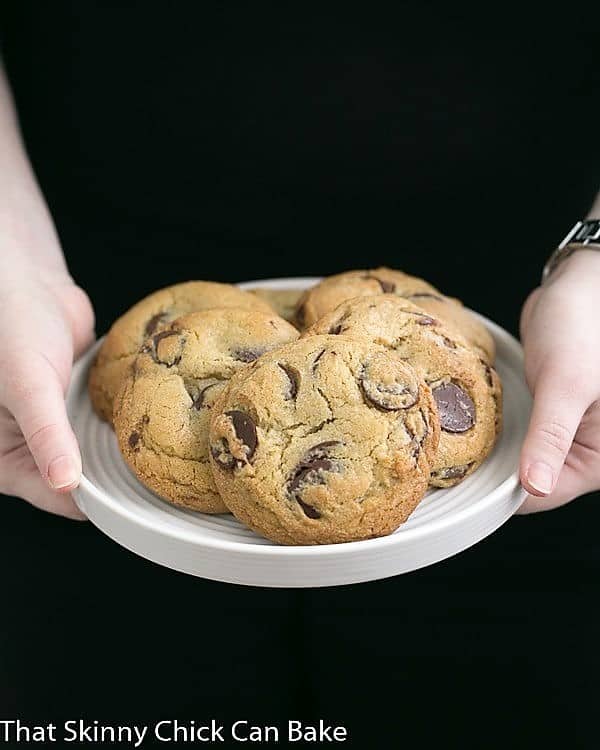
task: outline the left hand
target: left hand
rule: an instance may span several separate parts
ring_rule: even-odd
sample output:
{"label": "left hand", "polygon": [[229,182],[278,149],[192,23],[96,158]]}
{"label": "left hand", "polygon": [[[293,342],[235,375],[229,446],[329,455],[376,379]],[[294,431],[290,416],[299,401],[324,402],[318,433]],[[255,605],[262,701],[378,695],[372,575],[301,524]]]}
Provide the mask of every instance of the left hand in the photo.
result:
{"label": "left hand", "polygon": [[526,513],[547,510],[560,506],[581,495],[600,488],[600,252],[583,250],[576,252],[560,266],[544,286],[535,290],[526,301],[521,315],[521,336],[525,351],[525,373],[534,401],[528,432],[522,448],[520,474],[522,485],[530,493],[519,512]]}

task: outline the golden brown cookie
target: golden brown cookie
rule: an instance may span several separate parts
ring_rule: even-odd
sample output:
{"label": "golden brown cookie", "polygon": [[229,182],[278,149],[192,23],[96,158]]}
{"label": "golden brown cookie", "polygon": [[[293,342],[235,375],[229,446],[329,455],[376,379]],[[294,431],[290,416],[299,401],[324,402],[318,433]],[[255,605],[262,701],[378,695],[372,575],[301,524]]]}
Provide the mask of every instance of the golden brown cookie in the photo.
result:
{"label": "golden brown cookie", "polygon": [[137,477],[160,496],[176,505],[207,513],[225,512],[226,508],[217,492],[208,463],[208,426],[213,404],[231,376],[266,352],[296,339],[299,333],[288,323],[274,314],[234,308],[214,308],[182,316],[148,338],[123,379],[114,404],[114,426],[122,454]]}
{"label": "golden brown cookie", "polygon": [[272,313],[272,308],[267,302],[232,285],[202,281],[190,281],[165,288],[157,291],[137,303],[115,322],[108,333],[97,355],[89,376],[89,391],[93,406],[98,416],[107,421],[111,421],[114,396],[125,373],[146,337],[167,327],[171,321],[180,316],[194,311],[217,307],[235,307]]}
{"label": "golden brown cookie", "polygon": [[431,387],[438,409],[441,426],[441,433],[437,455],[433,463],[431,482],[433,486],[446,487],[456,484],[474,471],[488,456],[494,445],[501,426],[502,410],[502,392],[499,377],[490,365],[476,354],[463,338],[428,312],[404,299],[390,294],[362,297],[345,302],[323,317],[302,335],[307,337],[324,333],[367,339],[398,353],[404,360],[412,365]]}
{"label": "golden brown cookie", "polygon": [[440,293],[414,293],[405,297],[407,299],[441,320],[447,326],[453,328],[455,332],[462,336],[475,352],[490,365],[494,365],[496,353],[494,339],[488,330],[463,304],[459,299],[445,296]]}
{"label": "golden brown cookie", "polygon": [[392,294],[409,299],[456,329],[477,351],[489,363],[494,363],[495,351],[493,338],[487,330],[457,299],[444,296],[440,291],[424,280],[393,269],[381,267],[376,269],[351,271],[328,277],[314,287],[306,291],[299,301],[297,306],[295,322],[302,329],[310,327],[321,317],[334,309],[344,301],[356,297],[383,294]]}
{"label": "golden brown cookie", "polygon": [[291,322],[294,322],[297,304],[304,291],[302,289],[290,288],[283,289],[261,288],[256,288],[249,291],[268,303],[275,311],[279,316]]}
{"label": "golden brown cookie", "polygon": [[437,413],[430,389],[398,355],[369,341],[328,335],[308,337],[267,354],[233,378],[213,409],[210,430],[210,458],[216,484],[230,510],[252,529],[272,540],[286,544],[324,544],[357,540],[389,534],[407,519],[425,493],[439,437]]}

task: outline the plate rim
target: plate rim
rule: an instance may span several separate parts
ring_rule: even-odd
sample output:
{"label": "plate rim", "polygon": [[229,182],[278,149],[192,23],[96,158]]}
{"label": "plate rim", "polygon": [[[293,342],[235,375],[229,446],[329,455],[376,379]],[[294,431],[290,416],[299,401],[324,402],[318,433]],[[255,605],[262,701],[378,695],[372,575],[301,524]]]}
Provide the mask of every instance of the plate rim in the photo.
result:
{"label": "plate rim", "polygon": [[[438,518],[423,526],[401,530],[401,536],[394,534],[363,540],[321,545],[275,545],[254,544],[208,536],[200,540],[192,532],[166,524],[162,521],[138,516],[90,481],[82,471],[80,485],[73,492],[74,496],[84,491],[90,494],[108,510],[128,521],[143,527],[147,531],[177,541],[181,541],[206,548],[248,554],[259,557],[270,557],[274,555],[292,558],[335,555],[344,552],[359,554],[363,552],[368,553],[397,543],[401,537],[406,543],[413,543],[421,537],[428,537],[461,525],[469,520],[471,516],[484,512],[488,506],[495,506],[499,496],[506,496],[518,489],[520,484],[518,468],[491,491],[472,503],[450,515]],[[324,277],[280,277],[245,281],[235,285],[242,289],[257,288],[282,288],[286,283],[291,287],[301,285],[306,289],[319,282]],[[482,323],[507,347],[517,363],[523,365],[523,350],[518,340],[502,327],[481,314],[466,307]],[[87,370],[95,353],[104,339],[104,335],[95,342],[72,367]],[[67,395],[67,408],[72,397],[70,389]],[[522,489],[522,503],[527,493]]]}

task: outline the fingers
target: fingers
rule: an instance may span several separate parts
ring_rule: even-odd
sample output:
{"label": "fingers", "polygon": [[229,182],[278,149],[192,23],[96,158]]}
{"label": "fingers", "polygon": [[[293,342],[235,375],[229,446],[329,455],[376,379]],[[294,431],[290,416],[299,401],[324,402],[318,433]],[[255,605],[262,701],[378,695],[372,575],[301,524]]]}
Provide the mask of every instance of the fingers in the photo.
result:
{"label": "fingers", "polygon": [[583,415],[593,399],[587,392],[586,380],[580,378],[563,374],[559,365],[547,368],[541,372],[535,385],[534,404],[527,435],[522,448],[520,474],[522,485],[530,494],[539,497],[546,497],[553,492]]}
{"label": "fingers", "polygon": [[522,308],[520,320],[520,328],[521,338],[524,339],[536,303],[541,292],[541,288],[537,288],[529,295]]}
{"label": "fingers", "polygon": [[95,330],[94,332],[95,319],[93,309],[88,296],[79,286],[70,286],[66,292],[67,298],[63,301],[68,304],[70,310],[75,312],[69,318],[73,342],[73,357],[75,361],[88,349],[95,339]]}
{"label": "fingers", "polygon": [[87,520],[86,516],[80,511],[70,494],[53,491],[41,477],[36,467],[32,464],[32,470],[28,472],[20,472],[13,480],[11,491],[15,496],[23,498],[39,509],[75,520]]}
{"label": "fingers", "polygon": [[11,361],[11,367],[3,369],[0,379],[0,400],[14,416],[43,479],[52,490],[67,493],[78,485],[81,473],[81,459],[76,439],[67,418],[62,382],[64,378],[41,352],[30,350],[18,352]]}
{"label": "fingers", "polygon": [[522,505],[517,512],[519,514],[527,514],[545,511],[557,508],[569,502],[573,499],[581,495],[591,491],[593,487],[586,475],[576,470],[572,467],[565,465],[562,470],[554,490],[550,496],[545,497],[541,497],[533,495],[528,495]]}

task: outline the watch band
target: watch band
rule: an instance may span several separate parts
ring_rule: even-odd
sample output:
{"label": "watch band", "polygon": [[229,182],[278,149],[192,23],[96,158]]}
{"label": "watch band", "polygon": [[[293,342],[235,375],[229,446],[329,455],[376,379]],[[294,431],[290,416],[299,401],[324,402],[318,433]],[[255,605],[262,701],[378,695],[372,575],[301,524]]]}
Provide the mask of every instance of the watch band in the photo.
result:
{"label": "watch band", "polygon": [[578,221],[571,229],[550,257],[544,267],[542,274],[542,284],[546,281],[555,269],[574,252],[579,249],[600,250],[600,219]]}

